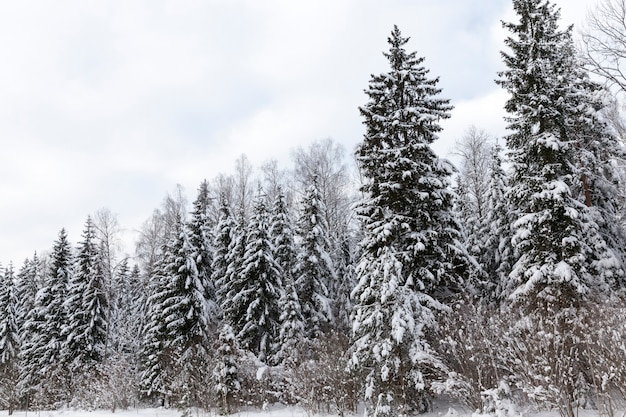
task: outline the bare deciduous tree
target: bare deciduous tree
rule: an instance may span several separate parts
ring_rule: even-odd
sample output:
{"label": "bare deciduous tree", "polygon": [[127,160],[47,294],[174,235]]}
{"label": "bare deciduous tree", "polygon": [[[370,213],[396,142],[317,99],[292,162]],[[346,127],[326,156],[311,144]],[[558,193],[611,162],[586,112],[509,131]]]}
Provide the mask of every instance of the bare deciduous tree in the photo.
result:
{"label": "bare deciduous tree", "polygon": [[582,30],[580,47],[583,59],[590,70],[606,79],[610,86],[619,88],[622,92],[626,91],[626,68],[624,68],[624,59],[626,59],[626,0],[601,0],[593,11],[588,14],[586,26]]}
{"label": "bare deciduous tree", "polygon": [[479,129],[474,126],[470,126],[463,137],[456,142],[455,150],[455,154],[461,158],[459,172],[462,182],[466,188],[464,191],[468,197],[472,210],[479,218],[483,218],[486,214],[486,205],[489,177],[489,165],[491,161],[491,153],[494,141],[492,137],[484,131]]}

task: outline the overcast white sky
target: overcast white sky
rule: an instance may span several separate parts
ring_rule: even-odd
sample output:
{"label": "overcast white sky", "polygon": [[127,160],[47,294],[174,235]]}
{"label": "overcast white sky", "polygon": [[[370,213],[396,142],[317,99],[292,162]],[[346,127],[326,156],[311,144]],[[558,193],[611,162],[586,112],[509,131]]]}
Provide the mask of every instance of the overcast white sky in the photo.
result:
{"label": "overcast white sky", "polygon": [[[441,76],[442,97],[450,98],[455,108],[435,149],[445,157],[455,140],[472,124],[496,136],[504,133],[502,105],[506,97],[493,82],[502,66],[499,54],[505,34],[499,21],[514,19],[510,0],[217,0],[31,1],[0,1],[0,260],[4,266],[12,260],[17,270],[27,256],[50,249],[60,229],[65,226],[73,243],[79,240],[87,215],[105,207],[116,213],[123,228],[136,229],[179,183],[184,186],[192,200],[201,180],[232,171],[236,157],[245,152],[255,167],[273,157],[287,162],[292,149],[330,136],[351,152],[364,134],[358,107],[366,102],[364,93],[370,74],[386,71],[386,39],[395,23],[410,40],[407,48],[425,57],[432,76]],[[580,24],[595,0],[560,0],[563,24]]]}

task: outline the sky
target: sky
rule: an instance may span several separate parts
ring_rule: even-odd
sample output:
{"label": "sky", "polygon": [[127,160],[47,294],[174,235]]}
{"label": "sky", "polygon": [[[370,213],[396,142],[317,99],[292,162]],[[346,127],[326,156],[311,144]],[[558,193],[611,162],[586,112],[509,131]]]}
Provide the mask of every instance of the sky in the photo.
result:
{"label": "sky", "polygon": [[[500,55],[506,34],[500,20],[515,21],[510,0],[114,0],[0,1],[0,262],[6,266],[11,260],[17,270],[27,257],[50,250],[62,227],[67,230],[71,243],[79,242],[87,216],[105,207],[116,215],[127,241],[179,183],[192,201],[200,181],[233,171],[235,160],[244,153],[255,168],[272,158],[289,167],[292,149],[329,137],[352,153],[365,131],[357,108],[366,102],[364,91],[371,75],[387,71],[387,62],[382,53],[388,49],[387,39],[395,23],[410,40],[405,48],[423,57],[432,77],[440,77],[441,97],[450,99],[455,107],[434,147],[441,157],[450,157],[454,144],[472,124],[497,138],[505,133],[503,105],[507,95],[493,82],[502,66]],[[562,11],[562,25],[580,26],[596,0],[556,0]]]}

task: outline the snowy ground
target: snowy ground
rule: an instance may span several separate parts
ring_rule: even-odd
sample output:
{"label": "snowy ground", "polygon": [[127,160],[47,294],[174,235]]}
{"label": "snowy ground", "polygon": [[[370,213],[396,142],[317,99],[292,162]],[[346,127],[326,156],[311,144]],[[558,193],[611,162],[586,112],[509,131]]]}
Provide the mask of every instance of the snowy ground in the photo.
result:
{"label": "snowy ground", "polygon": [[[77,410],[37,411],[31,411],[27,413],[22,411],[14,412],[13,416],[20,417],[36,416],[47,417],[169,417],[179,417],[183,414],[180,410],[159,408],[143,408],[139,409],[119,410],[112,414],[110,410],[87,411]],[[274,406],[265,410],[251,409],[232,414],[231,417],[313,417],[300,407]],[[473,412],[460,405],[441,401],[434,405],[434,411],[418,417],[471,417]],[[550,412],[522,412],[523,417],[559,417],[558,410]],[[191,416],[204,417],[222,417],[213,411],[194,410]],[[599,417],[598,412],[594,410],[580,410],[578,417]],[[0,417],[8,416],[8,412],[0,409]],[[620,411],[614,414],[619,417],[626,416],[625,412]],[[333,417],[333,415],[322,414],[326,417]],[[356,417],[361,417],[363,413],[359,413]]]}

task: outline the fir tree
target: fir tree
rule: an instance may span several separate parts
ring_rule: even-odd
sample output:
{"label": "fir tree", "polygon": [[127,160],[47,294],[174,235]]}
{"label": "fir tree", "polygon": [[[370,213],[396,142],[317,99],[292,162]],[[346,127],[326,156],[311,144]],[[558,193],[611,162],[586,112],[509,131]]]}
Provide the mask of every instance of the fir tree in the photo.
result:
{"label": "fir tree", "polygon": [[444,308],[441,303],[457,293],[464,283],[464,274],[471,264],[459,240],[461,234],[452,212],[453,195],[449,188],[453,167],[435,155],[430,146],[441,129],[438,120],[448,118],[451,107],[445,99],[438,98],[437,79],[427,79],[428,70],[422,66],[423,58],[417,58],[415,52],[407,53],[403,47],[408,41],[395,26],[389,40],[390,50],[385,54],[391,67],[389,72],[372,76],[366,92],[370,101],[360,109],[365,120],[366,134],[356,153],[361,172],[365,178],[362,188],[365,196],[357,211],[363,225],[364,237],[361,243],[364,251],[356,270],[358,283],[352,294],[355,304],[352,317],[354,343],[351,364],[354,368],[366,370],[366,398],[372,402],[375,415],[394,415],[401,410],[415,409],[423,410],[429,406],[428,394],[433,372],[440,364],[425,337],[425,332],[434,326],[434,313]]}
{"label": "fir tree", "polygon": [[333,320],[328,291],[327,283],[336,280],[336,275],[329,251],[328,228],[323,216],[323,204],[321,200],[316,179],[308,189],[302,204],[302,211],[297,226],[297,231],[300,241],[300,245],[294,271],[294,278],[297,294],[300,301],[302,315],[305,323],[306,336],[311,339],[317,337],[329,328]]}

